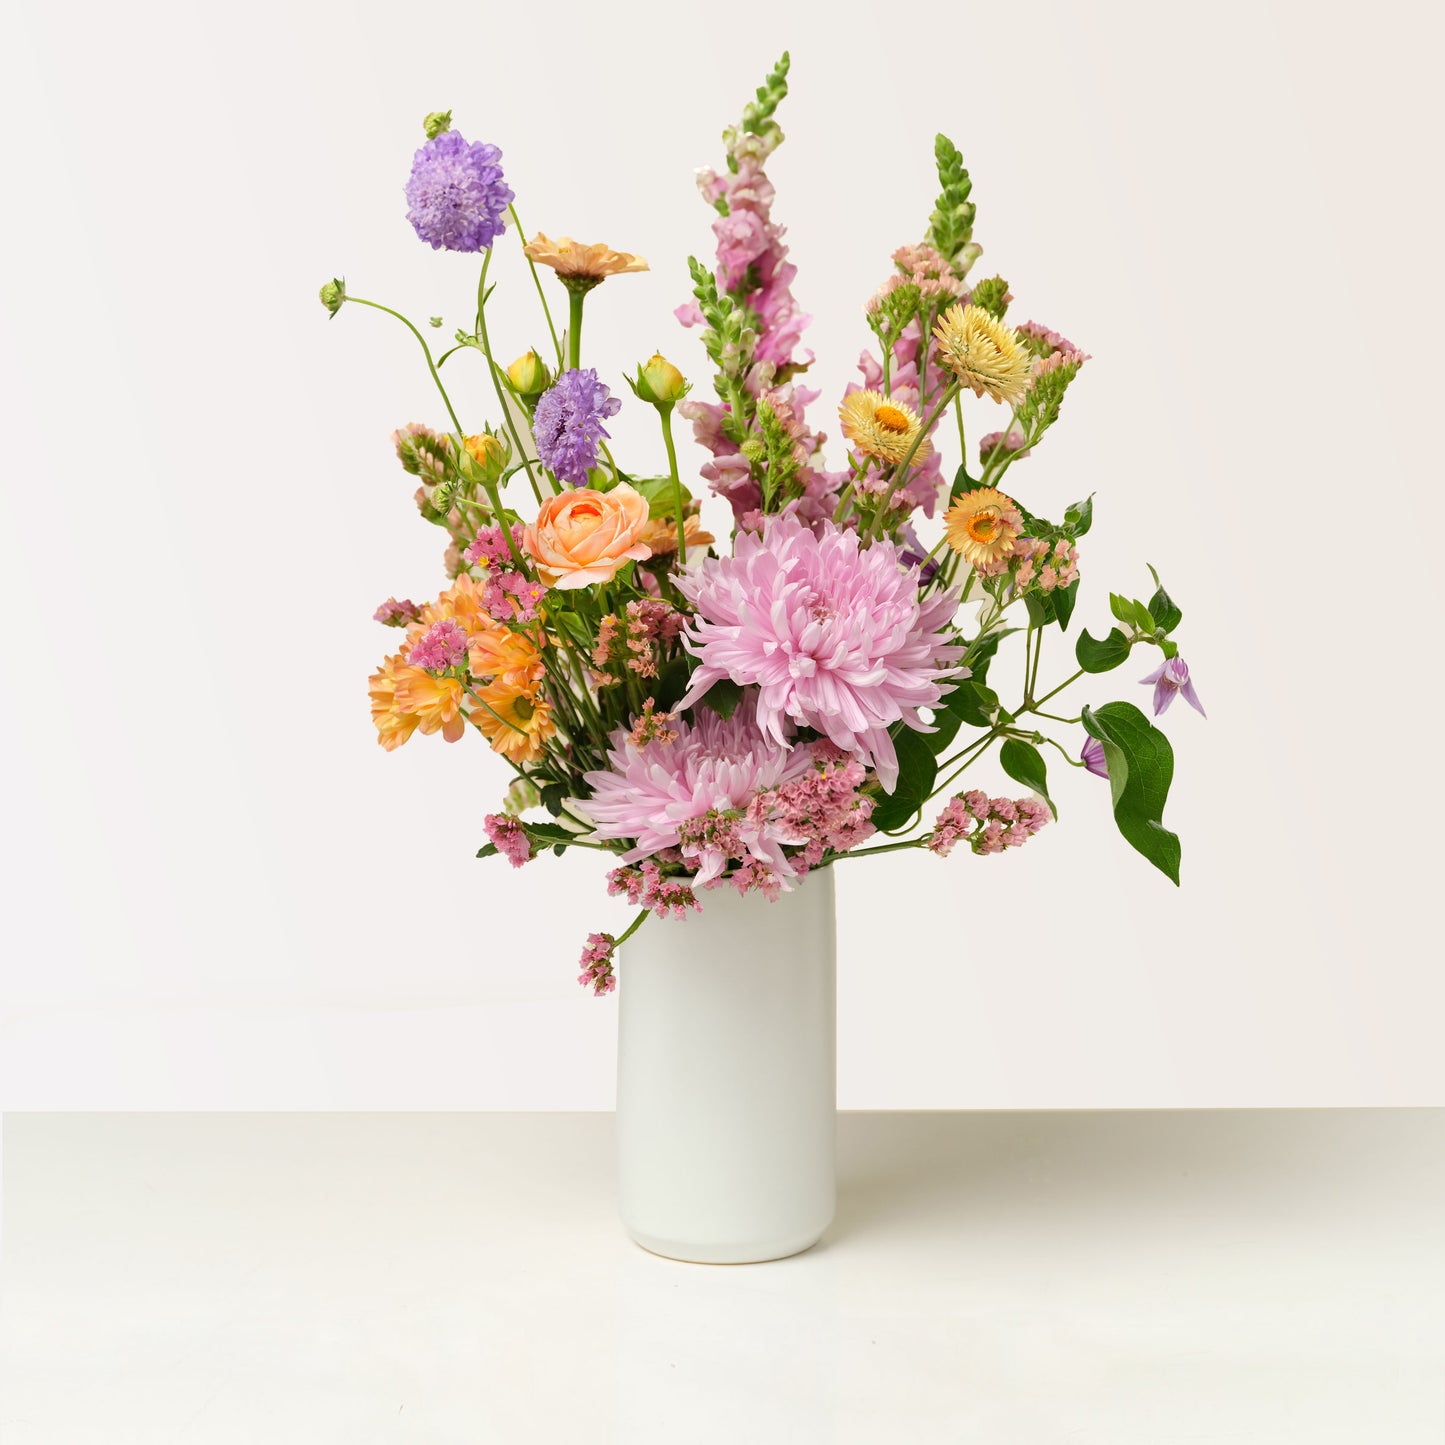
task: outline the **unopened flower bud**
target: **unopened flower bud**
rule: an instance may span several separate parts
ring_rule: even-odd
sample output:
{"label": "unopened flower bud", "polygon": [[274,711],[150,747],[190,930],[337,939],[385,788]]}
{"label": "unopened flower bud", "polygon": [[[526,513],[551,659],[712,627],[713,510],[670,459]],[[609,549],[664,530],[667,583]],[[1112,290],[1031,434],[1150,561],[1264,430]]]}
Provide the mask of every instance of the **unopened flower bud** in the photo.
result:
{"label": "unopened flower bud", "polygon": [[632,385],[634,392],[641,400],[657,406],[670,407],[690,390],[682,373],[659,353],[655,353],[644,365],[639,366],[636,380]]}
{"label": "unopened flower bud", "polygon": [[476,479],[489,483],[497,482],[504,470],[510,457],[510,449],[504,441],[488,432],[484,431],[465,438],[464,443],[466,456],[474,466]]}
{"label": "unopened flower bud", "polygon": [[439,316],[433,316],[428,319],[428,323],[432,328],[436,329],[441,327],[443,323],[443,318]]}
{"label": "unopened flower bud", "polygon": [[535,351],[530,350],[510,364],[507,369],[507,376],[513,388],[520,397],[530,401],[541,395],[551,384],[552,378],[547,367]]}
{"label": "unopened flower bud", "polygon": [[345,283],[342,279],[336,278],[321,286],[319,294],[319,298],[330,314],[333,319],[346,299]]}
{"label": "unopened flower bud", "polygon": [[429,113],[424,119],[423,125],[426,137],[429,141],[450,130],[452,117],[451,110]]}
{"label": "unopened flower bud", "polygon": [[502,805],[503,813],[515,817],[540,803],[541,795],[535,784],[528,779],[519,777],[511,783]]}

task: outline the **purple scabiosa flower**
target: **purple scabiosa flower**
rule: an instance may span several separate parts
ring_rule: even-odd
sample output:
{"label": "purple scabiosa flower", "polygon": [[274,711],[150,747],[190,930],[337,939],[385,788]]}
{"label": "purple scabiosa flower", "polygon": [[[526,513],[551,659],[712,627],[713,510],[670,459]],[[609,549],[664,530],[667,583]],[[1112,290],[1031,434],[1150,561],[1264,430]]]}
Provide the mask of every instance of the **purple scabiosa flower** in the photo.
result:
{"label": "purple scabiosa flower", "polygon": [[884,540],[862,549],[857,534],[825,521],[816,535],[794,515],[769,516],[764,536],[739,532],[732,558],[712,559],[676,582],[697,612],[685,635],[687,648],[700,660],[689,693],[678,704],[679,711],[693,705],[721,678],[759,687],[757,718],[761,732],[785,747],[789,722],[816,728],[837,746],[875,768],[886,791],[896,786],[899,761],[888,728],[900,720],[915,730],[928,731],[917,710],[937,705],[950,678],[967,675],[957,664],[963,653],[946,630],[958,602],[954,592],[919,597],[917,571],[904,567],[898,546]]}
{"label": "purple scabiosa flower", "polygon": [[538,399],[533,420],[533,431],[539,457],[554,475],[574,486],[586,486],[589,471],[596,463],[599,440],[610,437],[601,420],[617,413],[621,403],[599,379],[594,368],[568,370]]}
{"label": "purple scabiosa flower", "polygon": [[435,248],[468,253],[488,249],[505,228],[505,212],[515,196],[503,179],[500,149],[487,143],[468,143],[458,132],[449,130],[430,140],[416,152],[405,192],[409,207],[407,217],[419,237]]}
{"label": "purple scabiosa flower", "polygon": [[1101,741],[1091,736],[1086,739],[1080,756],[1086,770],[1097,776],[1107,780],[1109,776],[1104,748]]}
{"label": "purple scabiosa flower", "polygon": [[1187,665],[1182,658],[1176,656],[1163,662],[1160,667],[1141,680],[1141,685],[1154,685],[1153,708],[1156,716],[1162,715],[1172,703],[1176,695],[1181,693],[1193,708],[1203,716],[1207,716],[1198,698],[1191,681]]}

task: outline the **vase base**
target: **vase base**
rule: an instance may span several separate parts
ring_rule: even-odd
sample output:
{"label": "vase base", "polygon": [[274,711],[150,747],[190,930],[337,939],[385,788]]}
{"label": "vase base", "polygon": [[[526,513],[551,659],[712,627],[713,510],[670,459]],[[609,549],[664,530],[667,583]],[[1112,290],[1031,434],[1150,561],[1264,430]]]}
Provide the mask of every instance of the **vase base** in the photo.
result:
{"label": "vase base", "polygon": [[811,1232],[803,1237],[754,1243],[697,1244],[656,1238],[628,1230],[629,1237],[646,1252],[674,1261],[710,1265],[736,1265],[776,1261],[803,1253],[818,1243],[823,1231]]}

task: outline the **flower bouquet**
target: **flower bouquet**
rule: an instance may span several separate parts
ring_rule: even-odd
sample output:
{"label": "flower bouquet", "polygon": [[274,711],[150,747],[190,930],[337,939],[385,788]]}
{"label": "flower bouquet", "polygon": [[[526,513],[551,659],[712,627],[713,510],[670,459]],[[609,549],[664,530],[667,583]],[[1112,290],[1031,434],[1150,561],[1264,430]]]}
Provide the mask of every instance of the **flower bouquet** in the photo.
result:
{"label": "flower bouquet", "polygon": [[[615,855],[606,886],[639,910],[623,933],[591,932],[581,955],[581,982],[598,996],[614,989],[617,948],[651,916],[683,918],[730,891],[776,900],[831,863],[906,849],[985,856],[1021,849],[1054,819],[1046,759],[1106,778],[1122,836],[1177,884],[1180,842],[1161,822],[1173,761],[1167,738],[1127,700],[1066,707],[1065,690],[1123,665],[1137,647],[1158,650],[1149,683],[1157,716],[1180,694],[1202,712],[1173,636],[1182,614],[1155,575],[1148,601],[1110,593],[1114,625],[1102,638],[1078,631],[1069,676],[1042,682],[1045,643],[1069,631],[1080,587],[1079,545],[1092,525],[1092,500],[1025,504],[1016,489],[1089,357],[1050,325],[1013,318],[1011,285],[1000,275],[980,276],[970,178],[953,143],[937,136],[938,198],[919,235],[901,245],[862,314],[871,340],[836,410],[841,441],[825,456],[795,280],[765,165],[783,137],[775,115],[788,87],[786,53],[725,137],[725,168],[697,176],[717,243],[714,265],[690,259],[691,294],[675,315],[702,343],[716,400],[704,400],[662,354],[640,363],[620,396],[614,360],[583,352],[584,312],[593,289],[648,268],[642,257],[539,232],[527,240],[495,145],[467,142],[444,112],[428,116],[406,189],[409,223],[431,247],[480,256],[473,318],[438,355],[414,322],[331,281],[320,294],[331,315],[356,304],[395,315],[419,343],[440,400],[435,424],[411,423],[392,435],[422,518],[445,533],[446,589],[425,604],[389,599],[375,613],[400,639],[370,679],[371,711],[382,747],[394,750],[417,733],[487,745],[514,774],[480,851],[521,867],[544,852],[583,848]],[[546,343],[506,362],[488,330],[493,261],[509,228],[521,241],[512,271],[535,290]],[[653,475],[611,452],[607,423],[625,402],[655,411],[668,471]],[[465,352],[479,360],[492,421],[477,425],[474,371],[450,385]],[[1005,695],[994,668],[1001,646],[1022,654],[1022,687]],[[728,505],[731,535],[700,515],[699,482]],[[1019,787],[967,786],[963,775],[988,763]],[[679,461],[678,417],[707,459]]]}

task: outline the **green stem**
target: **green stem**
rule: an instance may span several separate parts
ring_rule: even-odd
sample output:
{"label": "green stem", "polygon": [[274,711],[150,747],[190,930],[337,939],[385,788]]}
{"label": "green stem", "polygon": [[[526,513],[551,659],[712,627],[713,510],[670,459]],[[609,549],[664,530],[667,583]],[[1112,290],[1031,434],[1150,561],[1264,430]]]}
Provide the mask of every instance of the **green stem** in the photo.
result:
{"label": "green stem", "polygon": [[865,542],[871,541],[877,534],[881,521],[888,511],[893,497],[906,476],[908,468],[925,437],[929,434],[942,410],[947,407],[958,393],[959,383],[955,381],[950,386],[935,409],[920,426],[917,435],[895,470],[887,491],[882,498],[863,538]]}
{"label": "green stem", "polygon": [[922,838],[904,841],[836,854],[833,861],[839,861],[846,858],[851,858],[882,854],[909,848],[916,848],[922,846],[923,842]]}
{"label": "green stem", "polygon": [[615,939],[614,946],[619,947],[639,929],[649,916],[649,910],[643,909],[623,933]]}
{"label": "green stem", "polygon": [[1023,711],[1036,711],[1039,705],[1049,700],[1084,675],[1084,669],[1079,669],[1068,678],[1042,697],[1029,704]]}
{"label": "green stem", "polygon": [[668,458],[670,479],[672,483],[678,541],[678,568],[686,565],[686,552],[684,512],[682,489],[671,425],[672,404],[666,404],[658,408]]}
{"label": "green stem", "polygon": [[400,313],[379,303],[348,295],[347,302],[371,307],[392,316],[402,322],[412,333],[422,347],[431,376],[445,404],[459,439],[463,438],[465,434],[441,379],[428,344],[422,334],[409,319]]}
{"label": "green stem", "polygon": [[[512,417],[491,350],[485,315],[486,278],[493,252],[489,247],[482,265],[478,283],[477,334],[481,344],[482,352],[502,413],[503,422],[512,440],[516,453],[526,470],[529,483],[539,506],[542,500],[541,493],[532,471],[532,467]],[[499,515],[498,523],[506,529],[508,538],[511,543],[510,530]],[[493,497],[495,509],[497,505],[494,489],[488,488],[489,496]],[[511,544],[513,555],[517,557],[515,545]]]}
{"label": "green stem", "polygon": [[568,364],[570,369],[577,369],[580,364],[580,343],[585,293],[578,291],[569,291]]}
{"label": "green stem", "polygon": [[524,230],[514,204],[511,204],[509,211],[517,231],[521,245],[541,303],[555,352],[559,369],[562,365],[563,359],[562,347],[556,332],[552,316],[536,266],[525,250],[527,243]]}

